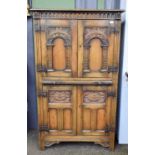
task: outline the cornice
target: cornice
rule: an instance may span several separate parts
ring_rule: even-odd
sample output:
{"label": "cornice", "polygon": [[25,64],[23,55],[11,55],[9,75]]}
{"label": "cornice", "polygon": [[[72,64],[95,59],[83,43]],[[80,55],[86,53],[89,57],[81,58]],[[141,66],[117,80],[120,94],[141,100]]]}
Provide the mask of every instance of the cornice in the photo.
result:
{"label": "cornice", "polygon": [[121,13],[125,12],[123,11],[125,10],[53,10],[37,9],[31,9],[30,11],[33,16],[34,19],[38,19],[42,18],[43,20],[43,18],[48,19],[121,19]]}

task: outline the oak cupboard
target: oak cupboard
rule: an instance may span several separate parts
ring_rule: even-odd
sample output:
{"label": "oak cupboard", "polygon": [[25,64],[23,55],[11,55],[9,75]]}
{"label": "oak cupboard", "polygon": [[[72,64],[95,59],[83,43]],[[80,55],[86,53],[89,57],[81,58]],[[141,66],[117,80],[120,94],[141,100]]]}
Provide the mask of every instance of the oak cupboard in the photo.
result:
{"label": "oak cupboard", "polygon": [[38,113],[39,135],[40,150],[44,148],[63,141],[88,142],[93,142],[113,150],[115,141],[115,125],[117,102],[117,91],[119,67],[120,36],[121,24],[121,16],[122,10],[67,10],[44,10],[32,9],[34,33],[35,50],[36,80],[38,100]]}

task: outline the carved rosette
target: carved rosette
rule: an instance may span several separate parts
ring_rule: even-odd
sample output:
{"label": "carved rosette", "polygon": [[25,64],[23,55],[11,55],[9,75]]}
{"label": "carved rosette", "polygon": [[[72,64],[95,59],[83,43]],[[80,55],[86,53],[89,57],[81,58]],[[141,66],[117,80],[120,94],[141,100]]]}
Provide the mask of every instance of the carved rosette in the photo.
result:
{"label": "carved rosette", "polygon": [[106,96],[105,92],[101,91],[84,91],[83,98],[83,102],[86,103],[104,103],[106,98]]}
{"label": "carved rosette", "polygon": [[48,93],[49,99],[48,97],[49,103],[71,103],[71,91],[60,91],[52,90],[48,92]]}

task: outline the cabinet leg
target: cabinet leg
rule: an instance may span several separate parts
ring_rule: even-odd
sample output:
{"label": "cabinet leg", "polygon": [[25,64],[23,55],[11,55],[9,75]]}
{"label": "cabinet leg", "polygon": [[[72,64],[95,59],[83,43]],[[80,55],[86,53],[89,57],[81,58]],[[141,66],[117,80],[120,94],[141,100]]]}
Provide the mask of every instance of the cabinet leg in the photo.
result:
{"label": "cabinet leg", "polygon": [[112,151],[114,151],[115,147],[115,134],[116,133],[112,132],[110,134],[110,145],[109,149]]}
{"label": "cabinet leg", "polygon": [[39,135],[39,146],[40,150],[45,150],[45,146],[44,137],[44,133],[41,132]]}
{"label": "cabinet leg", "polygon": [[41,141],[39,145],[40,149],[41,150],[45,150],[45,146],[43,141],[42,142]]}
{"label": "cabinet leg", "polygon": [[95,142],[93,143],[98,144],[105,148],[108,148],[109,147],[109,143],[107,142]]}
{"label": "cabinet leg", "polygon": [[112,151],[114,151],[115,147],[115,143],[114,145],[115,142],[110,142],[110,147],[108,148]]}

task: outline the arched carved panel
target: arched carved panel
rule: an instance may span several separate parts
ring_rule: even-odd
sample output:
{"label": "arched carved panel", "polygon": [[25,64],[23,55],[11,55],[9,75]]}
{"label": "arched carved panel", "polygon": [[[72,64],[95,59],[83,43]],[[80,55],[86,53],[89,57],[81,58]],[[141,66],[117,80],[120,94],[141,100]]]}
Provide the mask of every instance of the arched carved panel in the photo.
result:
{"label": "arched carved panel", "polygon": [[[50,69],[50,71],[55,72],[53,71],[61,70],[67,72],[71,72],[71,46],[72,42],[71,35],[71,28],[69,27],[47,27],[46,33],[47,39],[47,44],[48,54],[50,57],[48,56],[48,65]],[[57,63],[58,61],[59,59],[59,63]]]}
{"label": "arched carved panel", "polygon": [[[84,32],[84,64],[83,68],[84,68],[83,72],[99,71],[101,72],[106,70],[108,66],[107,61],[108,57],[107,59],[108,53],[107,55],[109,43],[108,38],[108,31],[107,27],[85,27]],[[99,61],[101,60],[102,62]],[[97,62],[92,62],[95,61]],[[97,43],[94,43],[95,42]]]}
{"label": "arched carved panel", "polygon": [[64,40],[65,46],[71,46],[71,41],[70,28],[68,27],[51,27],[47,28],[47,46],[52,46],[54,45],[54,41],[58,38],[60,38]]}
{"label": "arched carved panel", "polygon": [[109,45],[107,38],[107,34],[108,32],[107,28],[99,27],[94,27],[90,28],[85,28],[84,39],[84,47],[89,48],[90,46],[91,40],[94,39],[99,39],[101,42],[101,46],[106,47]]}

